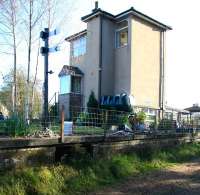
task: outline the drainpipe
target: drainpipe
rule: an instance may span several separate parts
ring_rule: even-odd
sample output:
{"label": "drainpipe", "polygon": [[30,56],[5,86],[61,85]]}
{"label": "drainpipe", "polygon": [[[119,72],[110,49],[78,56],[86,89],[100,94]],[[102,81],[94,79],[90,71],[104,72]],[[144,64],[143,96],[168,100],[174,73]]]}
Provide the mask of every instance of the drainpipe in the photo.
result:
{"label": "drainpipe", "polygon": [[163,82],[162,80],[163,84],[162,88],[163,86],[162,95],[162,103],[163,113],[164,115],[165,105],[165,31],[163,31],[162,34],[163,34],[162,39],[162,44],[163,42],[162,47],[163,47],[162,52],[163,57],[162,58],[163,62],[162,60],[163,72]]}
{"label": "drainpipe", "polygon": [[162,111],[162,119],[163,117],[165,104],[164,106],[165,97],[164,99],[165,95],[165,61],[164,57],[165,59],[164,53],[165,55],[165,49],[164,36],[165,32],[163,30],[161,33],[161,37],[160,44],[161,42],[160,55],[160,108]]}
{"label": "drainpipe", "polygon": [[102,15],[98,16],[100,17],[100,29],[99,44],[99,76],[98,85],[99,83],[98,88],[98,98],[100,104],[101,94],[101,90],[102,82],[101,84],[102,80],[102,25],[103,21],[102,19]]}

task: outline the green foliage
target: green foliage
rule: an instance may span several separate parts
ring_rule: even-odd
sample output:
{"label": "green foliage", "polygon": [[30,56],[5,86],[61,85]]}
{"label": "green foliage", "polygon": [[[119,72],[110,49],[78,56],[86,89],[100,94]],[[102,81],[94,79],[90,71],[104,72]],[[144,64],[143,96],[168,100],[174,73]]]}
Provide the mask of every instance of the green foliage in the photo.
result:
{"label": "green foliage", "polygon": [[95,126],[94,119],[93,121],[92,114],[88,112],[81,112],[78,117],[76,121],[76,122],[78,126]]}
{"label": "green foliage", "polygon": [[77,125],[81,126],[84,125],[82,126],[86,125],[86,124],[89,120],[89,113],[85,112],[81,112],[78,117],[76,121]]}
{"label": "green foliage", "polygon": [[88,193],[102,186],[109,185],[129,176],[144,173],[158,169],[164,168],[171,165],[171,163],[175,163],[184,162],[200,155],[200,144],[193,143],[191,144],[184,144],[167,149],[153,148],[144,148],[137,152],[128,154],[115,155],[107,159],[98,159],[98,161],[92,158],[84,153],[76,155],[74,158],[66,159],[67,163],[48,166],[32,167],[28,167],[20,169],[16,169],[15,171],[6,171],[0,172],[0,195],[8,194],[9,195],[29,195],[34,194],[47,195],[62,195],[66,194],[70,195],[79,194],[90,194]]}
{"label": "green foliage", "polygon": [[135,156],[126,156],[116,155],[118,156],[114,156],[112,159],[110,167],[110,170],[112,174],[115,178],[120,179],[124,177],[126,177],[134,173],[134,172],[137,173],[137,167],[139,159]]}
{"label": "green foliage", "polygon": [[126,114],[122,114],[119,118],[119,123],[120,125],[129,124],[128,115]]}
{"label": "green foliage", "polygon": [[26,128],[27,128],[23,119],[24,118],[19,118],[13,117],[11,118],[0,122],[0,131],[3,133],[13,136],[21,136],[25,134],[26,132]]}
{"label": "green foliage", "polygon": [[99,104],[97,100],[93,91],[92,90],[88,100],[87,105],[88,108],[98,108],[99,106]]}
{"label": "green foliage", "polygon": [[59,115],[58,103],[56,103],[50,107],[49,113],[50,117],[55,118],[56,116],[60,116]]}
{"label": "green foliage", "polygon": [[86,126],[76,126],[73,130],[74,134],[85,135],[95,135],[93,134],[97,135],[101,135],[104,134],[104,129],[102,127]]}
{"label": "green foliage", "polygon": [[[80,113],[78,117],[77,116],[76,124],[81,127],[82,125],[82,129],[85,126],[90,126],[94,128],[90,130],[92,131],[93,130],[93,133],[99,131],[96,128],[99,128],[107,129],[109,128],[108,124],[111,125],[121,125],[128,124],[128,115],[124,113],[115,112],[107,110],[108,111],[101,111],[101,113],[102,114],[98,114],[98,119],[96,118],[95,117],[97,113],[97,111],[100,113],[99,109],[98,111],[97,109],[95,114],[95,112],[91,113],[89,112],[84,112]],[[102,132],[102,129],[100,129],[101,131],[99,132]]]}
{"label": "green foliage", "polygon": [[141,111],[136,114],[136,118],[137,122],[140,122],[138,123],[143,124],[145,122],[146,116],[145,112]]}

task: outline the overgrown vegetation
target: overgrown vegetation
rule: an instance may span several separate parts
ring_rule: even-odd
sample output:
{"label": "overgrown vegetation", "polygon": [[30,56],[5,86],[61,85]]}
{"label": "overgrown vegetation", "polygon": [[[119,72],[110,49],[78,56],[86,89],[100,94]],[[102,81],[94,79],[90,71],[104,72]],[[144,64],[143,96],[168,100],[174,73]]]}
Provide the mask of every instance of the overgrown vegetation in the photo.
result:
{"label": "overgrown vegetation", "polygon": [[109,185],[130,176],[135,176],[139,174],[144,174],[153,170],[164,168],[173,164],[183,162],[200,155],[200,144],[192,144],[182,145],[167,149],[146,148],[135,153],[116,155],[106,160],[107,159],[96,160],[87,155],[78,155],[72,159],[68,159],[66,163],[48,166],[32,167],[23,168],[13,171],[9,171],[0,173],[0,194],[14,195],[25,195],[38,194],[43,195],[50,194],[54,195],[58,194],[60,195],[69,194],[88,194],[88,192],[99,188],[102,186]]}
{"label": "overgrown vegetation", "polygon": [[[26,125],[26,124],[23,118],[21,117],[15,118],[17,117],[13,118],[15,117],[9,119],[1,121],[0,122],[0,134],[9,136],[14,137],[18,137],[23,136],[32,135],[37,132],[41,130],[42,129],[42,125],[41,121],[36,119],[37,120],[32,121],[30,125]],[[52,122],[52,124],[50,127],[50,128],[53,132],[58,133],[60,132],[60,123],[55,121],[56,122]]]}

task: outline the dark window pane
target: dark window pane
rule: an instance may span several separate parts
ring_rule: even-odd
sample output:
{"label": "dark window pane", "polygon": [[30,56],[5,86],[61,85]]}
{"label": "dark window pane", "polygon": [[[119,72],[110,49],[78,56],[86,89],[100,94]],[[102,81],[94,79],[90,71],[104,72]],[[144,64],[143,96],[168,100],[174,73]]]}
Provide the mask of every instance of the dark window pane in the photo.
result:
{"label": "dark window pane", "polygon": [[119,47],[126,46],[128,42],[128,28],[124,28],[126,29],[123,29],[119,31],[117,31],[116,36],[116,46]]}
{"label": "dark window pane", "polygon": [[81,93],[81,77],[72,76],[71,87],[72,90],[70,90],[74,93]]}

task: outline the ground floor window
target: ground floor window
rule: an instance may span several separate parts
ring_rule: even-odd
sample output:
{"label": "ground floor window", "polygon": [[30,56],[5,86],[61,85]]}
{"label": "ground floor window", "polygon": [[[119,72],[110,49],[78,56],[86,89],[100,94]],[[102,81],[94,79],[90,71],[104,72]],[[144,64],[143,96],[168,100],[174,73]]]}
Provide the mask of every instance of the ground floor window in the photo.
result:
{"label": "ground floor window", "polygon": [[60,77],[60,94],[65,94],[70,93],[71,88],[70,90],[71,76],[70,75],[67,75]]}
{"label": "ground floor window", "polygon": [[75,93],[80,94],[81,92],[81,78],[80,76],[76,76],[66,75],[61,77],[60,78],[60,94]]}
{"label": "ground floor window", "polygon": [[81,77],[77,76],[72,76],[71,79],[71,92],[75,93],[79,93],[80,95],[81,91]]}

